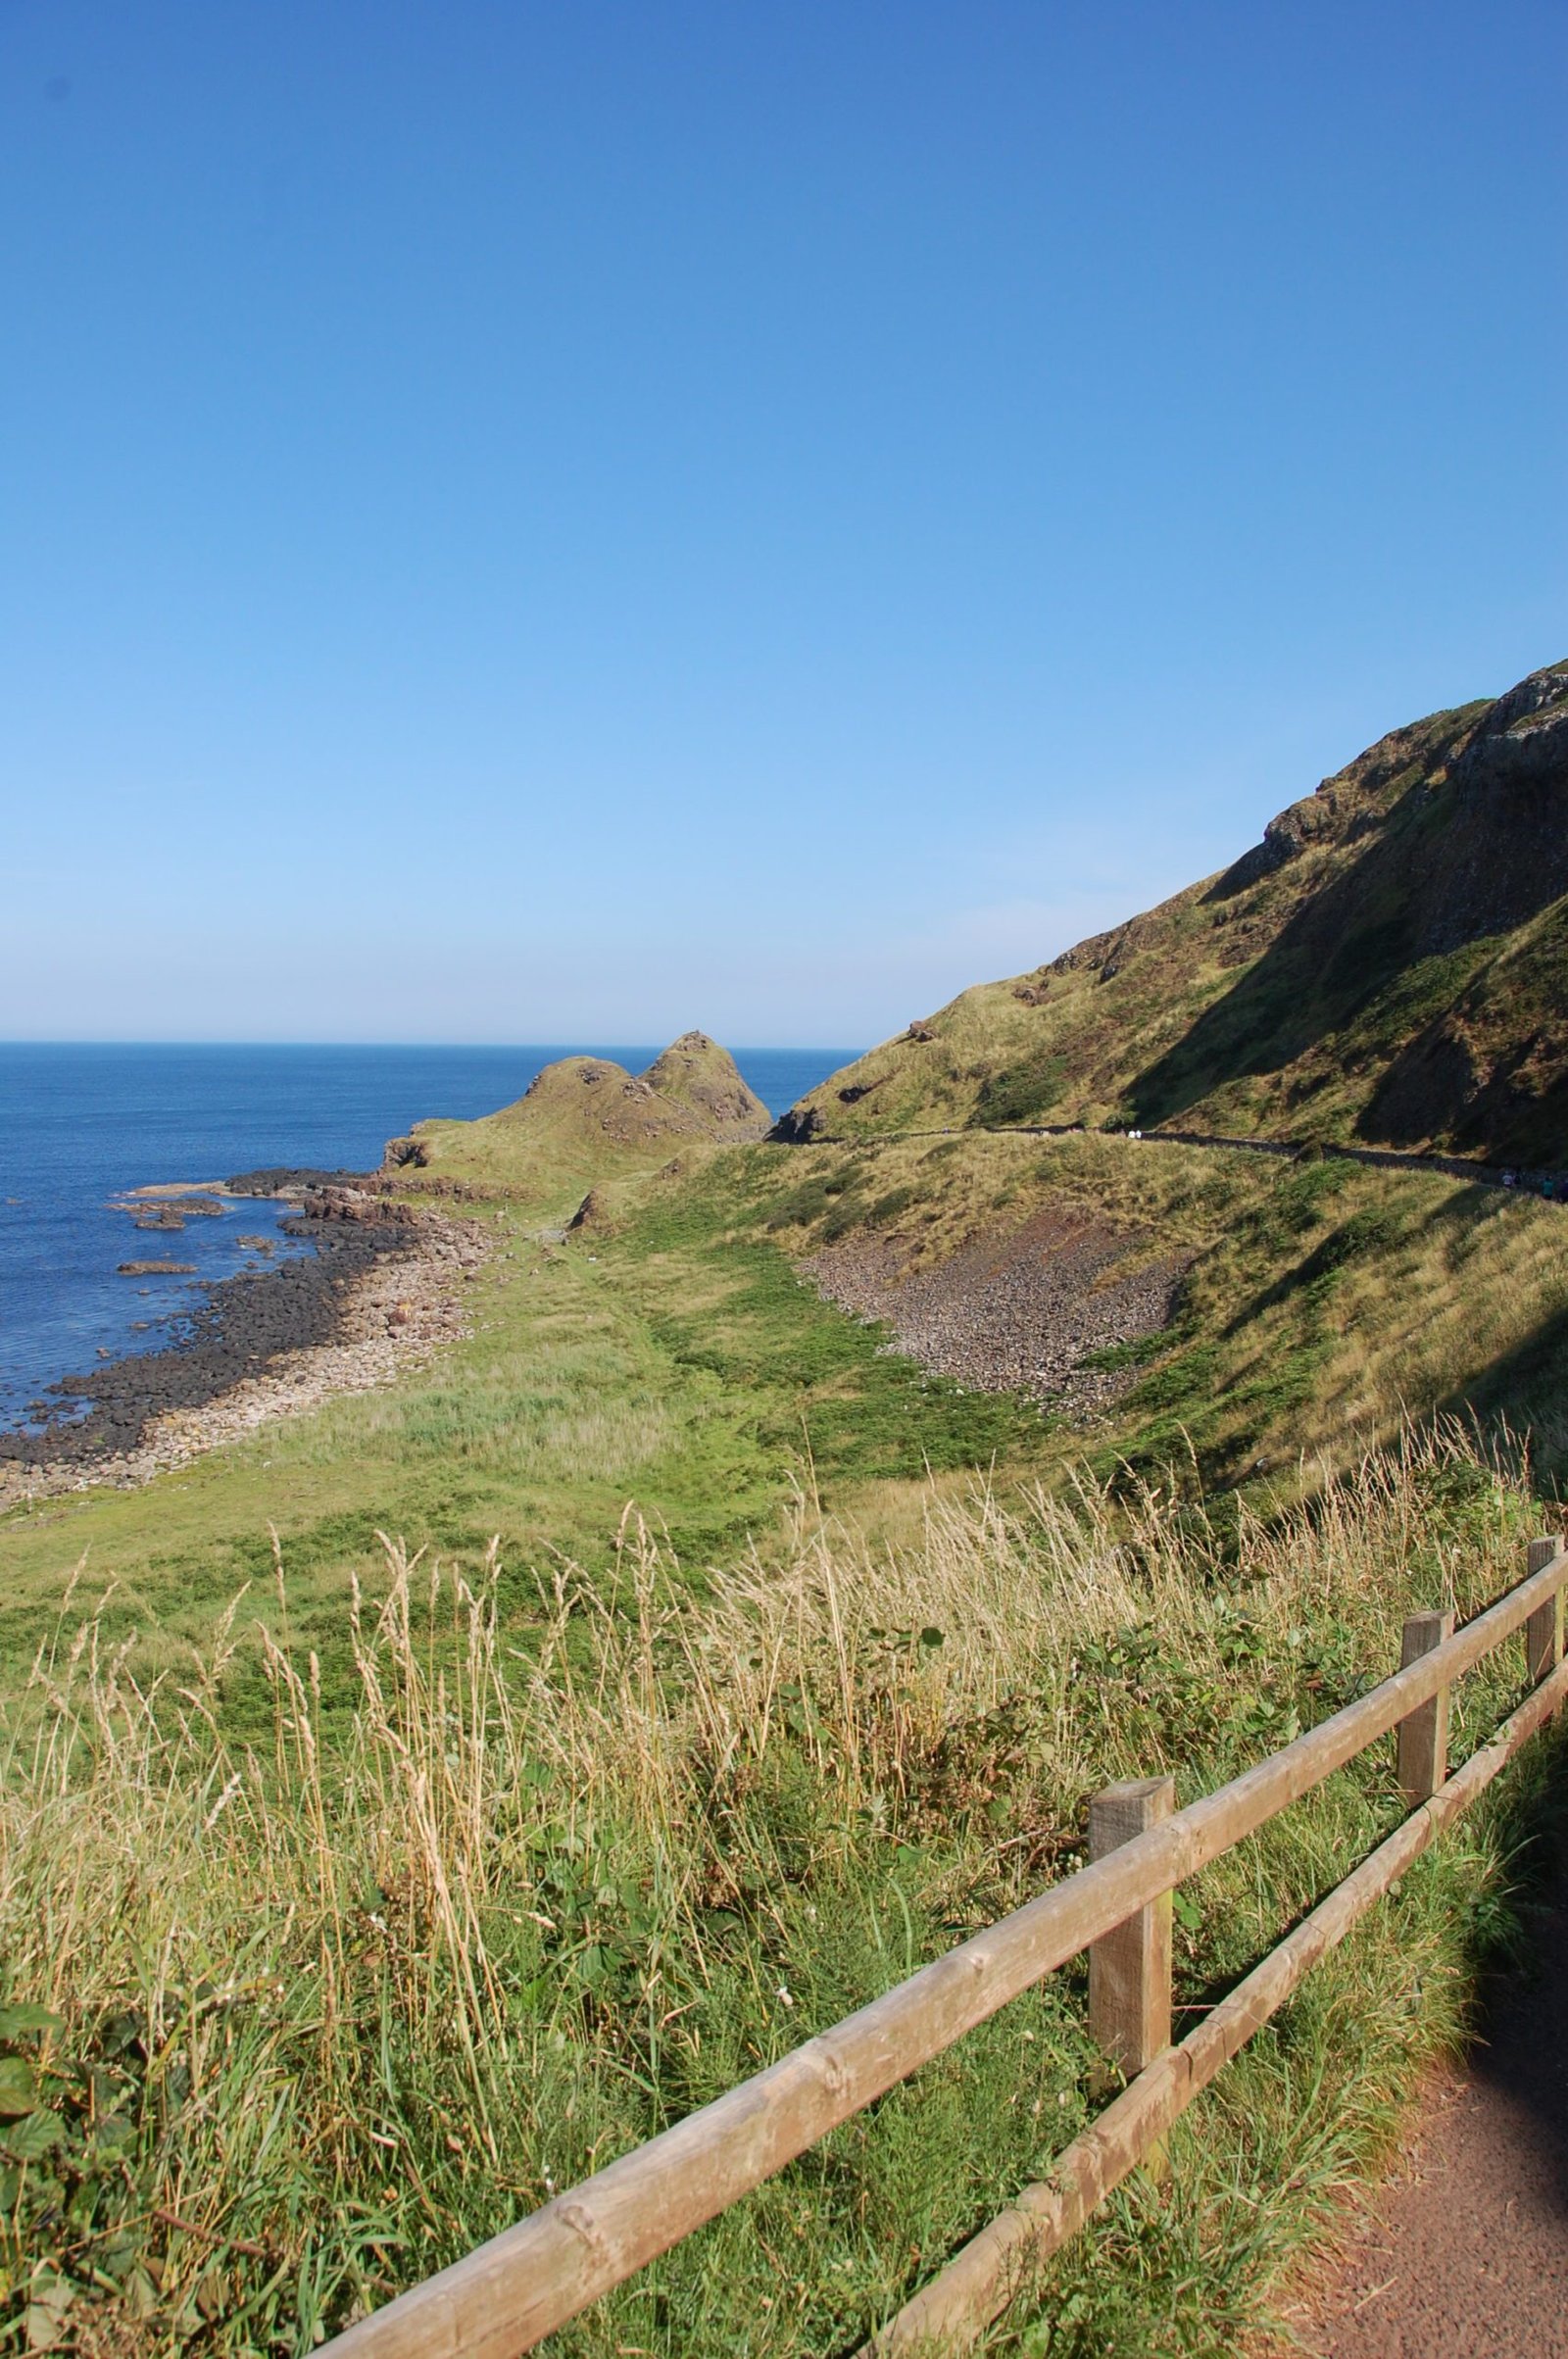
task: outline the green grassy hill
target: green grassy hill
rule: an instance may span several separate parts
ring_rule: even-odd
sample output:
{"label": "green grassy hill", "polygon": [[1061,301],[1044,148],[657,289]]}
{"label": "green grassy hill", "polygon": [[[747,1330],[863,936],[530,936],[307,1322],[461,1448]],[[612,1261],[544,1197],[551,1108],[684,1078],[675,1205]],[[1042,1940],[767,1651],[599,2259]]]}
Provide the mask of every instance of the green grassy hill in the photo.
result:
{"label": "green grassy hill", "polygon": [[725,1142],[756,1140],[765,1135],[772,1121],[767,1108],[746,1083],[728,1053],[701,1031],[690,1031],[677,1038],[646,1070],[641,1079],[660,1096],[686,1108],[714,1136]]}
{"label": "green grassy hill", "polygon": [[995,1127],[1043,1121],[1368,1142],[1544,1165],[1568,1160],[1568,664],[1539,670],[1498,700],[1472,704],[1396,730],[1269,824],[1261,843],[1226,870],[1018,979],[976,987],[823,1084],[785,1118],[785,1138],[866,1137],[924,1127]]}
{"label": "green grassy hill", "polygon": [[1086,1418],[1045,1400],[1046,1458],[1057,1479],[1086,1458],[1104,1477],[1127,1467],[1200,1497],[1239,1491],[1260,1509],[1395,1438],[1406,1418],[1443,1410],[1504,1420],[1531,1441],[1544,1473],[1568,1465],[1568,1425],[1559,1406],[1568,1378],[1568,1211],[1531,1196],[1431,1172],[1368,1168],[1341,1156],[1303,1160],[1088,1134],[1048,1139],[975,1133],[770,1152],[716,1163],[687,1193],[698,1199],[745,1185],[744,1233],[776,1239],[793,1258],[814,1267],[832,1247],[884,1253],[894,1273],[889,1313],[908,1287],[956,1265],[978,1237],[1038,1262],[1090,1222],[1117,1237],[1122,1257],[1091,1279],[1081,1299],[1085,1311],[1139,1263],[1172,1262],[1182,1271],[1170,1321],[1118,1343],[1087,1337],[1082,1366],[1119,1378],[1112,1400]]}
{"label": "green grassy hill", "polygon": [[[1069,1872],[1082,1854],[1085,1798],[1108,1779],[1171,1769],[1186,1799],[1241,1769],[1393,1667],[1402,1613],[1442,1601],[1467,1613],[1517,1578],[1568,1453],[1568,1210],[1459,1176],[1100,1135],[1008,1135],[1039,1115],[1381,1137],[1549,1157],[1561,1062],[1564,673],[1397,734],[1282,818],[1235,869],[1020,982],[973,992],[814,1095],[782,1142],[714,1044],[687,1034],[640,1076],[587,1057],[551,1066],[514,1107],[399,1142],[390,1189],[461,1204],[488,1239],[461,1340],[391,1386],[284,1419],[134,1491],[99,1486],[0,1519],[0,2334],[34,2349],[299,2352]],[[1529,1762],[1327,1964],[1171,2138],[1171,2182],[1124,2189],[986,2343],[994,2353],[1211,2354],[1254,2346],[1339,2191],[1385,2152],[1420,2072],[1455,2040],[1538,1823]],[[1049,1981],[552,2341],[578,2356],[846,2352],[1100,2111],[1106,2087],[1073,1971]],[[1179,2004],[1195,2011],[1256,1958],[1400,1813],[1388,1757],[1373,1753],[1184,1889],[1176,1938]],[[824,1296],[832,1272],[936,1288],[952,1313],[968,1315],[1056,1303],[1091,1388],[1077,1400],[957,1376]],[[1517,1696],[1518,1659],[1499,1657],[1454,1692],[1456,1759]],[[1151,1271],[1171,1284],[1141,1323],[1123,1310]]]}
{"label": "green grassy hill", "polygon": [[746,1084],[729,1054],[700,1031],[676,1039],[639,1077],[609,1059],[585,1056],[562,1059],[542,1069],[520,1101],[475,1121],[432,1120],[417,1125],[410,1140],[393,1143],[416,1166],[563,1209],[574,1206],[588,1188],[655,1166],[683,1149],[762,1138],[769,1126],[768,1110]]}

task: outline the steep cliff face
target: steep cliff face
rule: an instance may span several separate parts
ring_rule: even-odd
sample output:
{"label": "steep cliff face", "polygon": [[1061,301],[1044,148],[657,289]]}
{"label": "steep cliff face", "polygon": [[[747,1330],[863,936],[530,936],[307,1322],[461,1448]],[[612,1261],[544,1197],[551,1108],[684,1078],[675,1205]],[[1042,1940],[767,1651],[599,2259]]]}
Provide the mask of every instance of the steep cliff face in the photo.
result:
{"label": "steep cliff face", "polygon": [[1078,1121],[1370,1141],[1537,1161],[1568,1160],[1568,665],[1536,671],[1504,696],[1398,728],[1268,825],[1261,842],[1225,871],[1013,981],[977,987],[824,1084],[786,1116],[781,1136],[860,1135],[904,1129]]}

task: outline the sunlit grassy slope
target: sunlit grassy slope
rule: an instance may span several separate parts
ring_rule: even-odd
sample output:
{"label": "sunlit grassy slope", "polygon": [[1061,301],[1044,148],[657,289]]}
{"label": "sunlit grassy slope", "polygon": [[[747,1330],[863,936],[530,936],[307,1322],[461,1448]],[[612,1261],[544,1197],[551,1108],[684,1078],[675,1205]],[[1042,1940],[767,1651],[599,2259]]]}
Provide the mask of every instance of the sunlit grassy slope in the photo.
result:
{"label": "sunlit grassy slope", "polygon": [[1568,1354],[1568,1206],[1434,1174],[1371,1169],[1338,1157],[1298,1161],[1090,1134],[1048,1140],[972,1134],[790,1151],[772,1165],[755,1157],[744,1167],[750,1218],[797,1252],[858,1232],[900,1240],[915,1270],[940,1261],[976,1231],[1002,1232],[1051,1204],[1113,1222],[1142,1237],[1149,1254],[1193,1254],[1174,1326],[1119,1354],[1136,1381],[1107,1421],[1057,1446],[1150,1467],[1194,1451],[1193,1471],[1206,1487],[1235,1484],[1254,1472],[1276,1481],[1300,1450],[1344,1455],[1391,1433],[1406,1412],[1467,1404],[1528,1422],[1552,1461],[1568,1437],[1558,1396]]}
{"label": "sunlit grassy slope", "polygon": [[461,1174],[469,1181],[540,1207],[554,1204],[564,1217],[590,1186],[683,1155],[689,1162],[714,1144],[760,1139],[770,1125],[767,1109],[745,1083],[728,1052],[700,1032],[688,1032],[665,1049],[640,1076],[603,1057],[572,1057],[544,1067],[521,1099],[476,1121],[430,1120],[420,1123],[407,1146],[437,1175]]}
{"label": "sunlit grassy slope", "polygon": [[[1399,1426],[1446,1401],[1530,1423],[1548,1466],[1559,1446],[1568,1211],[1449,1180],[1088,1136],[1047,1141],[977,1134],[860,1148],[694,1145],[597,1157],[591,1142],[496,1123],[450,1127],[412,1191],[460,1180],[495,1250],[471,1287],[472,1333],[422,1374],[277,1426],[141,1491],[48,1502],[0,1528],[0,2086],[28,2110],[0,2117],[0,2320],[44,2348],[62,2320],[83,2347],[294,2351],[840,2014],[1076,1863],[1086,1794],[1112,1776],[1171,1767],[1188,1794],[1241,1767],[1390,1667],[1410,1605],[1473,1605],[1514,1579],[1543,1509],[1518,1450]],[[1527,1817],[1528,1775],[1417,1872],[1176,2137],[1173,2195],[1127,2194],[993,2345],[1018,2354],[1229,2353],[1259,2321],[1336,2187],[1379,2152],[1420,2063],[1456,2035]],[[1103,2092],[1072,1974],[1054,1980],[564,2336],[563,2351],[818,2353],[847,2347],[1084,2123]],[[919,1267],[1051,1205],[1086,1210],[1189,1267],[1175,1326],[1129,1354],[1128,1392],[1105,1420],[1078,1429],[1023,1401],[938,1382],[821,1300],[794,1263],[835,1238],[893,1238]],[[1194,2006],[1247,1965],[1399,1809],[1379,1753],[1184,1895],[1179,1995]],[[1459,1751],[1505,1706],[1518,1666],[1500,1662],[1459,1698]],[[564,1232],[590,1180],[594,1217]]]}
{"label": "sunlit grassy slope", "polygon": [[610,1561],[622,1507],[634,1498],[696,1579],[714,1553],[771,1530],[794,1484],[806,1482],[839,1502],[858,1484],[1004,1459],[1030,1463],[1041,1421],[1026,1404],[963,1395],[878,1352],[879,1339],[822,1302],[768,1238],[729,1238],[710,1211],[662,1219],[627,1238],[546,1244],[514,1204],[463,1209],[489,1219],[498,1250],[470,1290],[472,1333],[432,1367],[388,1392],[344,1399],[128,1494],[99,1490],[0,1519],[0,1661],[15,1671],[28,1658],[72,1565],[86,1550],[94,1575],[119,1585],[109,1626],[160,1632],[159,1644],[199,1635],[240,1582],[266,1574],[273,1526],[288,1548],[298,1613],[329,1652],[348,1577],[377,1559],[379,1530],[474,1565],[497,1535],[513,1580],[529,1564],[565,1553],[593,1567]]}
{"label": "sunlit grassy slope", "polygon": [[[241,1580],[266,1573],[273,1525],[286,1545],[304,1628],[318,1615],[327,1651],[348,1575],[373,1564],[383,1531],[473,1565],[496,1535],[511,1572],[561,1552],[601,1568],[610,1561],[621,1508],[635,1499],[696,1581],[718,1551],[770,1535],[797,1486],[834,1509],[895,1529],[915,1512],[921,1480],[994,1466],[1004,1484],[1079,1460],[1167,1470],[1185,1488],[1289,1494],[1301,1449],[1347,1458],[1412,1412],[1470,1403],[1531,1425],[1548,1468],[1563,1447],[1562,1385],[1568,1352],[1568,1210],[1436,1176],[1383,1173],[1337,1160],[1298,1164],[1096,1136],[1045,1141],[972,1135],[854,1150],[763,1147],[704,1152],[678,1173],[637,1175],[605,1192],[606,1215],[563,1244],[540,1244],[566,1202],[550,1190],[486,1208],[497,1252],[470,1290],[472,1334],[435,1365],[390,1392],[345,1399],[130,1494],[97,1492],[12,1514],[0,1524],[0,1661],[25,1661],[77,1556],[120,1586],[111,1623],[195,1637]],[[965,1393],[885,1351],[883,1337],[823,1303],[791,1265],[815,1244],[862,1229],[906,1240],[918,1266],[982,1227],[1007,1228],[1051,1203],[1084,1209],[1193,1257],[1175,1326],[1127,1352],[1129,1391],[1105,1421],[1080,1430],[1012,1398]],[[449,1167],[477,1180],[483,1164],[455,1155]]]}
{"label": "sunlit grassy slope", "polygon": [[1568,1164],[1568,665],[1535,673],[1504,696],[1398,728],[1271,823],[1261,844],[1230,867],[1023,976],[976,986],[821,1085],[794,1112],[801,1133],[865,1137],[918,1127],[1082,1121],[1307,1139],[1356,1138],[1547,1164]]}

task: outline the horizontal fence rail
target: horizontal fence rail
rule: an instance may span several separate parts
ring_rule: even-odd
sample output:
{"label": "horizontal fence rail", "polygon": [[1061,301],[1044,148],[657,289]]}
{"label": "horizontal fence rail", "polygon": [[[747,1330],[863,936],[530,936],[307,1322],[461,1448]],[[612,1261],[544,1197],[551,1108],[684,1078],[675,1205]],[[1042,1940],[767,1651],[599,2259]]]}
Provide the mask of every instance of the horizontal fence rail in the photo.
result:
{"label": "horizontal fence rail", "polygon": [[[1090,1949],[1092,2028],[1137,2079],[1057,2161],[1048,2184],[1027,2190],[865,2346],[870,2353],[957,2348],[1011,2299],[1032,2267],[1068,2237],[1362,1912],[1471,1800],[1568,1696],[1561,1642],[1568,1555],[1555,1536],[1531,1543],[1528,1578],[1456,1633],[1447,1615],[1411,1616],[1400,1671],[1227,1785],[1170,1815],[1164,1779],[1108,1790],[1103,1855],[873,2001],[349,2329],[327,2347],[336,2359],[513,2359],[712,2218],[1051,1972]],[[1173,1890],[1396,1728],[1399,1730],[1399,1775],[1414,1814],[1175,2048],[1161,2043],[1168,2035],[1168,1913]],[[1521,1628],[1533,1694],[1454,1779],[1446,1780],[1446,1696],[1451,1684]]]}
{"label": "horizontal fence rail", "polygon": [[1164,2049],[1102,2114],[1092,2128],[1056,2157],[1049,2181],[1026,2188],[865,2345],[866,2359],[926,2349],[960,2350],[1027,2287],[1033,2272],[1079,2230],[1102,2201],[1159,2141],[1187,2106],[1292,1994],[1303,1978],[1474,1799],[1568,1696],[1568,1665],[1562,1665],[1446,1785],[1407,1819],[1176,2046]]}

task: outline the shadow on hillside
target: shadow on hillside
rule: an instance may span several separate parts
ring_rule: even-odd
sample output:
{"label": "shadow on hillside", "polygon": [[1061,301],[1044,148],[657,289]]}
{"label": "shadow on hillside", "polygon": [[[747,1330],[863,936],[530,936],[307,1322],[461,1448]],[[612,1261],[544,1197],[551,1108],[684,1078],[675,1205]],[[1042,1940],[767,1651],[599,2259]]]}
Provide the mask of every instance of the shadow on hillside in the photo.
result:
{"label": "shadow on hillside", "polygon": [[1261,1316],[1332,1276],[1359,1254],[1447,1231],[1453,1239],[1474,1234],[1479,1224],[1507,1216],[1513,1204],[1505,1192],[1480,1183],[1465,1186],[1413,1219],[1396,1204],[1364,1207],[1315,1237],[1301,1258],[1246,1301],[1218,1331],[1224,1340],[1234,1339]]}
{"label": "shadow on hillside", "polygon": [[[1177,1118],[1227,1082],[1278,1073],[1346,1022],[1403,971],[1415,948],[1404,862],[1390,860],[1390,837],[1410,832],[1399,819],[1425,788],[1415,787],[1399,802],[1379,837],[1348,869],[1296,911],[1267,950],[1221,1000],[1202,1011],[1178,1042],[1140,1075],[1127,1095],[1137,1122],[1147,1126]],[[1223,878],[1206,898],[1219,901],[1229,890]]]}
{"label": "shadow on hillside", "polygon": [[[1301,905],[1256,962],[1131,1085],[1126,1098],[1134,1123],[1151,1126],[1177,1118],[1227,1082],[1278,1074],[1410,978],[1389,1019],[1396,1040],[1367,1045],[1376,1055],[1406,1042],[1450,1004],[1480,963],[1479,944],[1527,922],[1568,890],[1568,846],[1554,788],[1483,785],[1455,804],[1449,792],[1436,798],[1423,778],[1400,796],[1360,857]],[[1434,1096],[1422,1108],[1430,1136],[1456,1115],[1460,1072],[1437,1059],[1424,1079]],[[1217,902],[1237,891],[1234,871],[1211,888],[1206,899]],[[1419,979],[1409,971],[1427,959],[1437,963]],[[1303,1102],[1312,1092],[1309,1078],[1298,1095]]]}
{"label": "shadow on hillside", "polygon": [[1536,1484],[1561,1487],[1568,1482],[1568,1308],[1544,1319],[1514,1347],[1464,1383],[1443,1407],[1472,1414],[1489,1423],[1505,1423],[1510,1431],[1529,1442]]}
{"label": "shadow on hillside", "polygon": [[[1397,1148],[1419,1148],[1430,1137],[1433,1108],[1450,1109],[1445,1130],[1454,1151],[1464,1154],[1505,1138],[1505,1152],[1527,1165],[1553,1168],[1563,1161],[1568,1129],[1568,1067],[1561,1068],[1542,1087],[1529,1069],[1568,1032],[1568,912],[1532,938],[1527,967],[1514,958],[1508,978],[1516,1035],[1479,1086],[1466,1041],[1446,1023],[1429,1023],[1395,1056],[1357,1124],[1361,1134]],[[1461,1008],[1460,1034],[1472,1027],[1475,1009]]]}

